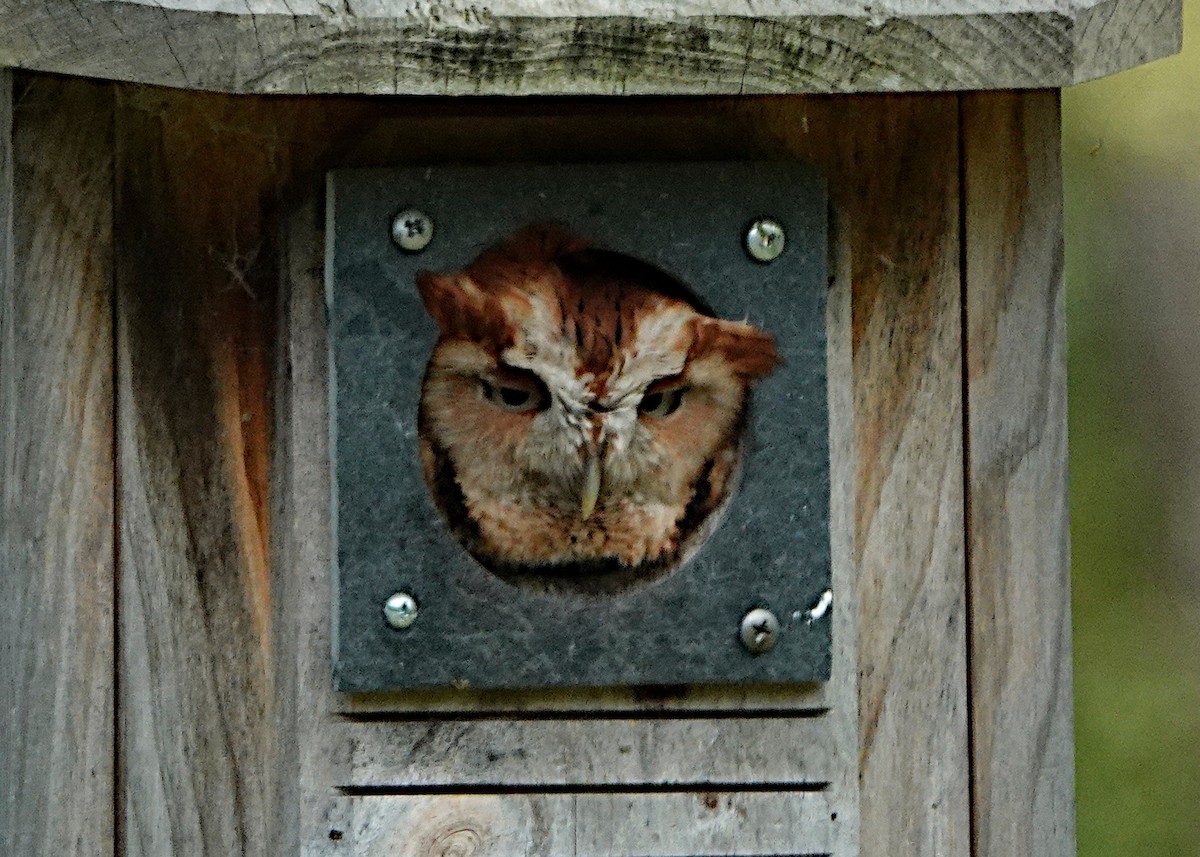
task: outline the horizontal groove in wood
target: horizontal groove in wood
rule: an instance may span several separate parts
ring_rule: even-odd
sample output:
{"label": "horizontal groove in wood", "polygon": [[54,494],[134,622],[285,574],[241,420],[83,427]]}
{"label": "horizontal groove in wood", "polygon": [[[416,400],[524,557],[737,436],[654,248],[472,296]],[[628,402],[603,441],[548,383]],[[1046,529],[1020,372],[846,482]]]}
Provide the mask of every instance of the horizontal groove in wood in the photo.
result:
{"label": "horizontal groove in wood", "polygon": [[671,709],[639,710],[615,709],[609,710],[575,709],[535,710],[503,709],[479,711],[458,711],[342,712],[339,716],[347,722],[368,723],[465,722],[487,720],[507,721],[512,720],[531,721],[554,720],[586,721],[609,720],[628,720],[634,717],[640,720],[685,720],[708,719],[745,720],[787,718],[820,718],[829,714],[831,709],[814,707],[810,709],[767,708],[745,711],[721,709]]}
{"label": "horizontal groove in wood", "polygon": [[468,786],[458,785],[436,786],[417,785],[407,786],[338,786],[337,791],[350,797],[424,796],[443,795],[578,795],[611,794],[638,795],[693,793],[710,791],[732,794],[775,793],[816,793],[828,790],[831,784],[827,782],[731,783],[708,781],[661,783],[622,783],[613,785],[582,783],[572,783],[560,785],[513,785],[509,783],[473,783]]}
{"label": "horizontal groove in wood", "polygon": [[414,691],[344,694],[338,696],[338,712],[344,716],[371,717],[409,716],[414,718],[482,714],[486,716],[580,716],[580,712],[595,711],[604,716],[636,713],[640,716],[770,716],[785,712],[799,716],[809,712],[821,713],[829,707],[828,684],[760,685],[740,687],[713,685],[694,685],[666,687],[553,688],[533,690],[418,690]]}
{"label": "horizontal groove in wood", "polygon": [[699,720],[648,720],[640,719],[563,721],[476,720],[472,721],[340,724],[341,736],[351,749],[343,787],[429,788],[456,785],[472,792],[471,785],[503,783],[509,787],[587,785],[592,786],[661,786],[703,783],[771,785],[788,790],[828,782],[836,775],[837,763],[829,718],[774,718]]}
{"label": "horizontal groove in wood", "polygon": [[656,794],[454,795],[353,798],[345,819],[349,825],[319,831],[322,838],[336,840],[340,853],[423,855],[431,853],[470,853],[479,857],[630,857],[814,857],[834,854],[838,826],[853,820],[840,814],[829,793],[735,793],[702,791],[693,793]]}

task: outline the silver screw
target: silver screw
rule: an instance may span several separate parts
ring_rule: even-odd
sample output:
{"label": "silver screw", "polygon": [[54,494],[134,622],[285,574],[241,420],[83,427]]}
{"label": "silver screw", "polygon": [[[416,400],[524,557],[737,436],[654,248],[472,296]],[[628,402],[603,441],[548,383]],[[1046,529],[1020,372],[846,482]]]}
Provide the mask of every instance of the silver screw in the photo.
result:
{"label": "silver screw", "polygon": [[784,252],[786,237],[783,226],[775,220],[764,218],[755,221],[748,229],[745,240],[746,248],[751,257],[758,261],[766,263],[775,260]]}
{"label": "silver screw", "polygon": [[405,592],[396,592],[386,600],[383,607],[383,614],[388,624],[393,628],[400,630],[408,628],[416,621],[418,613],[418,606],[416,600],[409,594]]}
{"label": "silver screw", "polygon": [[779,630],[779,624],[775,615],[769,610],[762,608],[757,608],[749,611],[742,619],[740,629],[740,639],[747,650],[754,654],[762,654],[772,649],[777,641]]}
{"label": "silver screw", "polygon": [[434,225],[432,219],[422,211],[415,209],[407,209],[397,213],[392,219],[391,228],[391,236],[396,245],[406,252],[415,253],[423,251],[431,242],[434,234]]}

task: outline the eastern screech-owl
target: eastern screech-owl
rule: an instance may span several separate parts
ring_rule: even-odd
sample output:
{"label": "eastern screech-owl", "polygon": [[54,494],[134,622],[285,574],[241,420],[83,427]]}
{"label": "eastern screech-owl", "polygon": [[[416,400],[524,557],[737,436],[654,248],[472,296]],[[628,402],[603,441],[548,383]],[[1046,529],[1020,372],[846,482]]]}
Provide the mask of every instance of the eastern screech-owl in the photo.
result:
{"label": "eastern screech-owl", "polygon": [[751,382],[770,373],[779,361],[772,336],[748,324],[714,318],[684,286],[663,271],[627,255],[593,247],[556,226],[534,226],[482,254],[462,271],[418,275],[419,296],[441,332],[424,377],[419,422],[422,462],[427,483],[454,533],[485,566],[543,572],[667,567],[684,553],[726,496],[735,477]]}

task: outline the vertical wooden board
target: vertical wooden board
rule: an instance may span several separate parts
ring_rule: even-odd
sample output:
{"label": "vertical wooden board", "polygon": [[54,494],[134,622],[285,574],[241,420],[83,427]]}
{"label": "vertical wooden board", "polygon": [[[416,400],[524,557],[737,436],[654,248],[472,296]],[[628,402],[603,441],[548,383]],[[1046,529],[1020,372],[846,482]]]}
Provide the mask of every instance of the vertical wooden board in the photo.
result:
{"label": "vertical wooden board", "polygon": [[776,126],[792,151],[810,151],[828,166],[830,191],[848,250],[852,289],[852,375],[855,473],[853,479],[859,681],[860,852],[865,855],[966,855],[970,847],[966,642],[958,149],[958,110],[955,96],[890,96],[818,102],[828,113],[809,110]]}
{"label": "vertical wooden board", "polygon": [[1062,205],[1058,92],[1044,91],[963,96],[969,479],[968,534],[972,625],[971,666],[976,857],[1034,854],[1058,857],[1074,854],[1073,742],[1067,488],[1067,437]]}
{"label": "vertical wooden board", "polygon": [[259,272],[274,236],[261,233],[261,183],[271,180],[271,144],[228,146],[219,112],[182,121],[155,95],[132,101],[126,92],[117,108],[118,407],[121,522],[121,722],[124,846],[129,856],[267,854],[272,848],[273,716],[269,571],[267,560],[267,454],[271,421],[267,376],[273,281]]}
{"label": "vertical wooden board", "polygon": [[0,71],[0,482],[3,492],[0,537],[3,596],[4,733],[0,749],[0,851],[25,855],[113,855],[114,654],[113,613],[113,512],[114,508],[111,277],[112,88],[62,79],[20,79],[11,138],[12,76]]}
{"label": "vertical wooden board", "polygon": [[[859,786],[858,607],[854,594],[857,586],[857,563],[854,546],[856,452],[852,385],[844,383],[831,383],[828,392],[830,424],[831,485],[830,510],[833,604],[834,654],[828,693],[831,764],[830,800],[831,854],[858,855],[860,834]],[[831,281],[827,307],[827,371],[829,379],[853,377],[851,253],[849,240],[840,218],[831,214],[829,269]]]}
{"label": "vertical wooden board", "polygon": [[865,855],[966,855],[969,849],[963,505],[957,112],[954,98],[888,100],[871,113],[873,121],[841,155],[848,224],[852,236],[855,426],[858,475],[856,517],[858,557],[861,850]]}
{"label": "vertical wooden board", "polygon": [[955,100],[894,105],[896,125],[883,130],[866,175],[856,176],[881,197],[866,194],[850,228],[863,223],[867,236],[855,254],[855,378],[859,481],[857,529],[860,550],[859,583],[860,741],[864,854],[961,855],[969,851],[963,505],[958,155]]}
{"label": "vertical wooden board", "polygon": [[332,787],[346,777],[353,748],[352,735],[330,729],[332,712],[336,709],[329,655],[331,537],[327,515],[331,476],[326,457],[328,451],[326,373],[328,345],[324,336],[325,325],[320,215],[315,195],[297,206],[281,225],[279,338],[275,474],[273,485],[275,529],[273,535],[275,614],[280,620],[276,648],[281,779],[278,793],[282,820],[280,855],[338,854],[339,843],[351,827],[352,803]]}

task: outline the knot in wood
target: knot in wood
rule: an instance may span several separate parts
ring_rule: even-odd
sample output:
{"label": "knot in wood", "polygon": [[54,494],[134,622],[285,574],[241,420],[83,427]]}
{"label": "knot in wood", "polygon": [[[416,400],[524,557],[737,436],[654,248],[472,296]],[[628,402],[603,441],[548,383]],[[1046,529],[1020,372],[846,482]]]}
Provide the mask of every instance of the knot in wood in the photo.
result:
{"label": "knot in wood", "polygon": [[482,853],[483,840],[479,833],[473,829],[465,827],[462,827],[437,835],[432,842],[427,857],[471,857]]}

